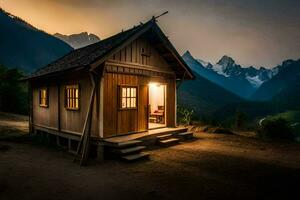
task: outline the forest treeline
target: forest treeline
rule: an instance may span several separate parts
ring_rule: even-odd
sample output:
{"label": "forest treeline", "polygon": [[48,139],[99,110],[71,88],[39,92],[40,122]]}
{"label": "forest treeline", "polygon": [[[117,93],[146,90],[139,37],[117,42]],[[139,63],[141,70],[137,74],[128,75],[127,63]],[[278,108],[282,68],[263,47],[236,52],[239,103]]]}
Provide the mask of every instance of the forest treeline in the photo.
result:
{"label": "forest treeline", "polygon": [[28,94],[27,83],[25,82],[20,81],[20,79],[25,76],[24,75],[20,70],[16,69],[9,69],[2,65],[0,65],[0,111],[7,112],[9,112],[19,114],[28,114]]}

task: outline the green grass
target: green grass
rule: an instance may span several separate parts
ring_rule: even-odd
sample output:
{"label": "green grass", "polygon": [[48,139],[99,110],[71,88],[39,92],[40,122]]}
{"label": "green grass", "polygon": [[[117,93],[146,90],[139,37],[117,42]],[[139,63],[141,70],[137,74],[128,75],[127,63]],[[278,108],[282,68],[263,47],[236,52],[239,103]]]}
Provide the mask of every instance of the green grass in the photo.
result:
{"label": "green grass", "polygon": [[288,112],[279,113],[275,115],[268,117],[268,119],[275,119],[282,118],[286,120],[286,121],[293,122],[300,122],[300,111],[286,111]]}
{"label": "green grass", "polygon": [[285,111],[287,112],[280,113],[270,116],[265,119],[270,120],[274,120],[280,118],[285,119],[292,127],[294,133],[299,139],[300,135],[300,111]]}

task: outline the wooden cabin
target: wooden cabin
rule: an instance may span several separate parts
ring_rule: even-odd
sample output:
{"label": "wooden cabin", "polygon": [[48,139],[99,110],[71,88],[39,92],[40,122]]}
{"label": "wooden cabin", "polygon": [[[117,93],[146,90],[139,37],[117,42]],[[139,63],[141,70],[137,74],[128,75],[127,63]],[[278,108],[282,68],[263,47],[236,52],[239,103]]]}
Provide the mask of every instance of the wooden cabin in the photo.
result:
{"label": "wooden cabin", "polygon": [[122,32],[99,42],[73,51],[47,66],[36,71],[28,77],[31,92],[30,129],[33,133],[38,130],[72,139],[82,138],[86,135],[94,141],[101,141],[106,138],[117,137],[123,135],[133,134],[166,127],[176,127],[176,81],[193,79],[194,75],[187,65],[161,30],[154,19]]}

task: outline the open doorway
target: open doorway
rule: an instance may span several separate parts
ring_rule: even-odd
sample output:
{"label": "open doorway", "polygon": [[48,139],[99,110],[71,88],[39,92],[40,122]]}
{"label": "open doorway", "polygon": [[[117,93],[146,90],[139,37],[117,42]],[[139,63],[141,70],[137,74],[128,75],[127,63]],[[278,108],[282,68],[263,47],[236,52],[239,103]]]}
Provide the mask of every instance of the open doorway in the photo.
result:
{"label": "open doorway", "polygon": [[161,128],[166,126],[166,85],[158,83],[150,83],[149,86],[149,115],[148,120],[149,118],[148,124],[149,122],[149,129]]}

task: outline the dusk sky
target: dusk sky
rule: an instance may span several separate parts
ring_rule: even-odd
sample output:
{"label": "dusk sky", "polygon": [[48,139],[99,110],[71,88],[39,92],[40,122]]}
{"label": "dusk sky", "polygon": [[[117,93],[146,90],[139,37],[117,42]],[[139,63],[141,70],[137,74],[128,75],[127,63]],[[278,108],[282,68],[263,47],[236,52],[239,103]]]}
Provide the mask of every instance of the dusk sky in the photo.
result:
{"label": "dusk sky", "polygon": [[240,64],[246,66],[253,65],[270,67],[279,64],[284,60],[290,58],[296,59],[300,58],[300,0],[294,0],[176,0],[172,1],[162,0],[112,0],[108,1],[94,0],[0,0],[0,6],[7,11],[22,18],[38,28],[52,34],[58,32],[64,34],[78,33],[85,31],[93,33],[103,39],[139,23],[140,21],[144,22],[153,16],[168,10],[169,14],[159,19],[159,24],[176,48],[183,54],[188,49],[195,57],[215,63],[225,54],[231,56]]}

